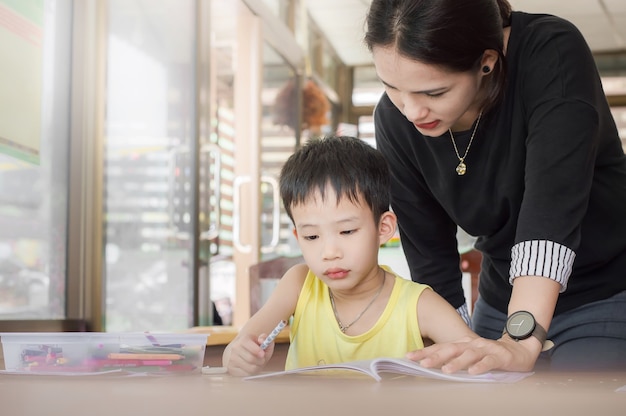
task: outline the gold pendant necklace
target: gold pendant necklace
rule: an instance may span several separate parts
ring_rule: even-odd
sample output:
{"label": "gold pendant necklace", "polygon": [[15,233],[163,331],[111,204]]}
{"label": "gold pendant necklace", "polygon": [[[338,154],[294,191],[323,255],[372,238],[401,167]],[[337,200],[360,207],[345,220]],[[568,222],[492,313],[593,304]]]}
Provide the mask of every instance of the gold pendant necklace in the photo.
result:
{"label": "gold pendant necklace", "polygon": [[336,320],[342,333],[344,333],[363,316],[364,313],[369,309],[380,294],[384,286],[386,278],[386,272],[387,271],[383,270],[383,277],[381,286],[365,308],[360,312],[352,322],[345,326],[341,321],[338,315],[336,308],[334,297],[332,292],[329,287],[329,295],[333,312]]}
{"label": "gold pendant necklace", "polygon": [[467,167],[464,161],[468,154],[469,150],[474,138],[479,123],[482,115],[482,110],[479,115],[477,120],[469,142],[464,154],[462,158],[460,155],[452,132],[450,128],[449,130],[450,136],[453,144],[454,150],[459,161],[459,163],[455,170],[459,176],[465,175],[467,171]]}

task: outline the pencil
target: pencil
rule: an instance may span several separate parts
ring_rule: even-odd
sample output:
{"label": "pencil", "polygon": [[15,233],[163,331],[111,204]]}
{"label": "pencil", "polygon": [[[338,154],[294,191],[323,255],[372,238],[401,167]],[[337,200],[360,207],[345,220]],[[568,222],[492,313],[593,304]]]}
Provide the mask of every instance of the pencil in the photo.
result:
{"label": "pencil", "polygon": [[272,343],[276,337],[280,332],[286,325],[288,323],[284,320],[281,320],[274,329],[263,342],[260,346],[262,348],[261,349],[265,350]]}

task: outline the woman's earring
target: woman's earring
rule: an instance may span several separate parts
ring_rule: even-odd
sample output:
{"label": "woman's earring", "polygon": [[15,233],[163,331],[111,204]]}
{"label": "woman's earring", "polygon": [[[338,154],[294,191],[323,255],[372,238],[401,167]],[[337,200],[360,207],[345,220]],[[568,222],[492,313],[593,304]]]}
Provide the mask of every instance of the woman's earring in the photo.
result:
{"label": "woman's earring", "polygon": [[491,68],[488,66],[486,65],[482,67],[482,72],[485,74],[487,74],[491,72]]}

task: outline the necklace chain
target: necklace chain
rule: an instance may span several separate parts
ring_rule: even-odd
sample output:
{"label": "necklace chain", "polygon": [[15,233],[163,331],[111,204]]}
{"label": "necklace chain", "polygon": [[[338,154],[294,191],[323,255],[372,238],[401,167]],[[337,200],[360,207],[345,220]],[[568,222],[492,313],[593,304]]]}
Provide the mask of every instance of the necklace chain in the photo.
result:
{"label": "necklace chain", "polygon": [[467,167],[464,161],[467,156],[472,143],[480,121],[482,114],[482,110],[478,116],[476,123],[469,142],[464,154],[462,158],[460,155],[451,129],[449,131],[454,150],[459,161],[459,163],[456,168],[456,171],[459,176],[465,175],[466,171],[467,171]]}
{"label": "necklace chain", "polygon": [[340,319],[338,313],[336,309],[335,300],[332,292],[329,287],[329,295],[332,308],[335,318],[337,322],[342,333],[344,333],[363,316],[363,315],[372,305],[382,291],[386,278],[386,272],[387,271],[383,270],[383,277],[381,285],[376,293],[365,308],[358,314],[354,320],[347,325],[343,324]]}

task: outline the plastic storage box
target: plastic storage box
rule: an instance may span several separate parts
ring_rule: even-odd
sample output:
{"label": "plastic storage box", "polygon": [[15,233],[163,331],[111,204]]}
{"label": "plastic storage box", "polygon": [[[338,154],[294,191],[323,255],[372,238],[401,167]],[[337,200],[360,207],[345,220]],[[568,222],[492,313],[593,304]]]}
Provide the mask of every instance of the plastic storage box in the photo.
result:
{"label": "plastic storage box", "polygon": [[207,334],[109,333],[82,332],[70,333],[0,333],[6,371],[60,373],[80,373],[112,371],[163,373],[200,371],[203,365]]}

